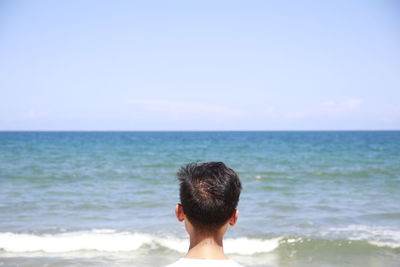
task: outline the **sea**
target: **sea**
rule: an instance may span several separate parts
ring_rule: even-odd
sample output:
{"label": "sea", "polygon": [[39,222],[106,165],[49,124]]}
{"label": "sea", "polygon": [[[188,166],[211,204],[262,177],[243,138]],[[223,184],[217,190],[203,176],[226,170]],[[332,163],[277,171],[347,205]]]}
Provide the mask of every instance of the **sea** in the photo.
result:
{"label": "sea", "polygon": [[242,182],[243,188],[238,208],[240,212],[237,224],[228,229],[224,245],[227,256],[245,266],[329,267],[334,266],[400,266],[400,131],[338,131],[176,132],[11,132],[0,132],[0,266],[165,266],[184,256],[189,244],[183,224],[177,221],[174,214],[175,205],[179,202],[176,173],[181,166],[191,162],[222,161],[237,172]]}

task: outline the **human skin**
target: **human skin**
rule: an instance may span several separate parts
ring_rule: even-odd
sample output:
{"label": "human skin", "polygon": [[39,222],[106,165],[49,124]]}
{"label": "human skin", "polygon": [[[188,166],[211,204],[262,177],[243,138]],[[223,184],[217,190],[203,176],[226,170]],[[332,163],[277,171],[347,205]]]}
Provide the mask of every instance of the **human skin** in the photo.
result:
{"label": "human skin", "polygon": [[198,259],[205,259],[224,260],[228,258],[224,255],[223,245],[223,236],[227,230],[228,226],[234,226],[237,222],[239,211],[235,210],[231,217],[220,227],[206,232],[196,229],[185,214],[183,208],[181,204],[177,204],[175,208],[175,213],[178,221],[185,223],[185,228],[188,233],[190,237],[190,246],[185,258]]}

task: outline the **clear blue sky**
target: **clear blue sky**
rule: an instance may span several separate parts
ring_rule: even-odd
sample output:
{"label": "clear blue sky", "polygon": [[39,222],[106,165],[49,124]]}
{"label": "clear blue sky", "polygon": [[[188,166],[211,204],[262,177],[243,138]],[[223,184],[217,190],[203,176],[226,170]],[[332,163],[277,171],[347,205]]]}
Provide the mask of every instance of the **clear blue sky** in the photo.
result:
{"label": "clear blue sky", "polygon": [[98,1],[26,1],[2,0],[0,7],[0,130],[299,130],[400,129],[400,3],[394,0],[324,1]]}

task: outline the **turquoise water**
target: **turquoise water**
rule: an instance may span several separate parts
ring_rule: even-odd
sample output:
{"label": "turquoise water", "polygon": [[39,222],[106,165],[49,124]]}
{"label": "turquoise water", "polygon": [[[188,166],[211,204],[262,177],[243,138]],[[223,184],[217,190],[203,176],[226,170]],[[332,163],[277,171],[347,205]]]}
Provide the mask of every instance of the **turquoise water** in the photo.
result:
{"label": "turquoise water", "polygon": [[222,161],[238,172],[244,187],[239,205],[240,213],[238,224],[229,230],[225,244],[228,255],[246,266],[399,266],[400,258],[400,131],[367,132],[0,132],[0,263],[4,266],[136,266],[163,266],[182,256],[187,248],[187,235],[174,216],[174,206],[178,201],[178,185],[174,174],[182,164],[194,161]]}

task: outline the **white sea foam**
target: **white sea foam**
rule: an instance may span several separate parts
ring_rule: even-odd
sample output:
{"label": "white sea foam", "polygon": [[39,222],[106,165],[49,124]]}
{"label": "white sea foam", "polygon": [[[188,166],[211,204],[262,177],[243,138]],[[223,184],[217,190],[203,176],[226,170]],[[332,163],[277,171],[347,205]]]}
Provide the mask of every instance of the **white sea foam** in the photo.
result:
{"label": "white sea foam", "polygon": [[[16,233],[7,232],[0,233],[0,249],[9,252],[19,253],[28,252],[37,252],[56,253],[80,251],[128,252],[136,250],[144,246],[148,246],[153,249],[163,247],[183,253],[187,251],[188,247],[188,239],[161,237],[149,234],[126,232],[120,232],[110,229],[96,229],[91,231],[69,232],[65,233],[36,235],[38,234]],[[281,238],[263,239],[236,238],[238,239],[227,239],[224,243],[226,253],[230,254],[251,255],[257,253],[264,253],[272,251],[278,247]]]}
{"label": "white sea foam", "polygon": [[333,233],[337,234],[339,233],[346,234],[350,240],[364,240],[371,244],[376,246],[383,247],[400,248],[400,229],[391,227],[381,226],[354,225],[350,225],[346,227],[336,228],[330,228],[326,234]]}
{"label": "white sea foam", "polygon": [[120,251],[130,251],[135,250],[147,243],[151,243],[152,239],[150,235],[134,233],[121,232],[117,233],[105,232],[90,231],[86,232],[75,232],[63,233],[52,235],[47,234],[43,235],[8,233],[0,233],[0,248],[10,252],[31,252],[35,251],[54,252],[65,252],[83,250],[93,250],[113,252]]}

